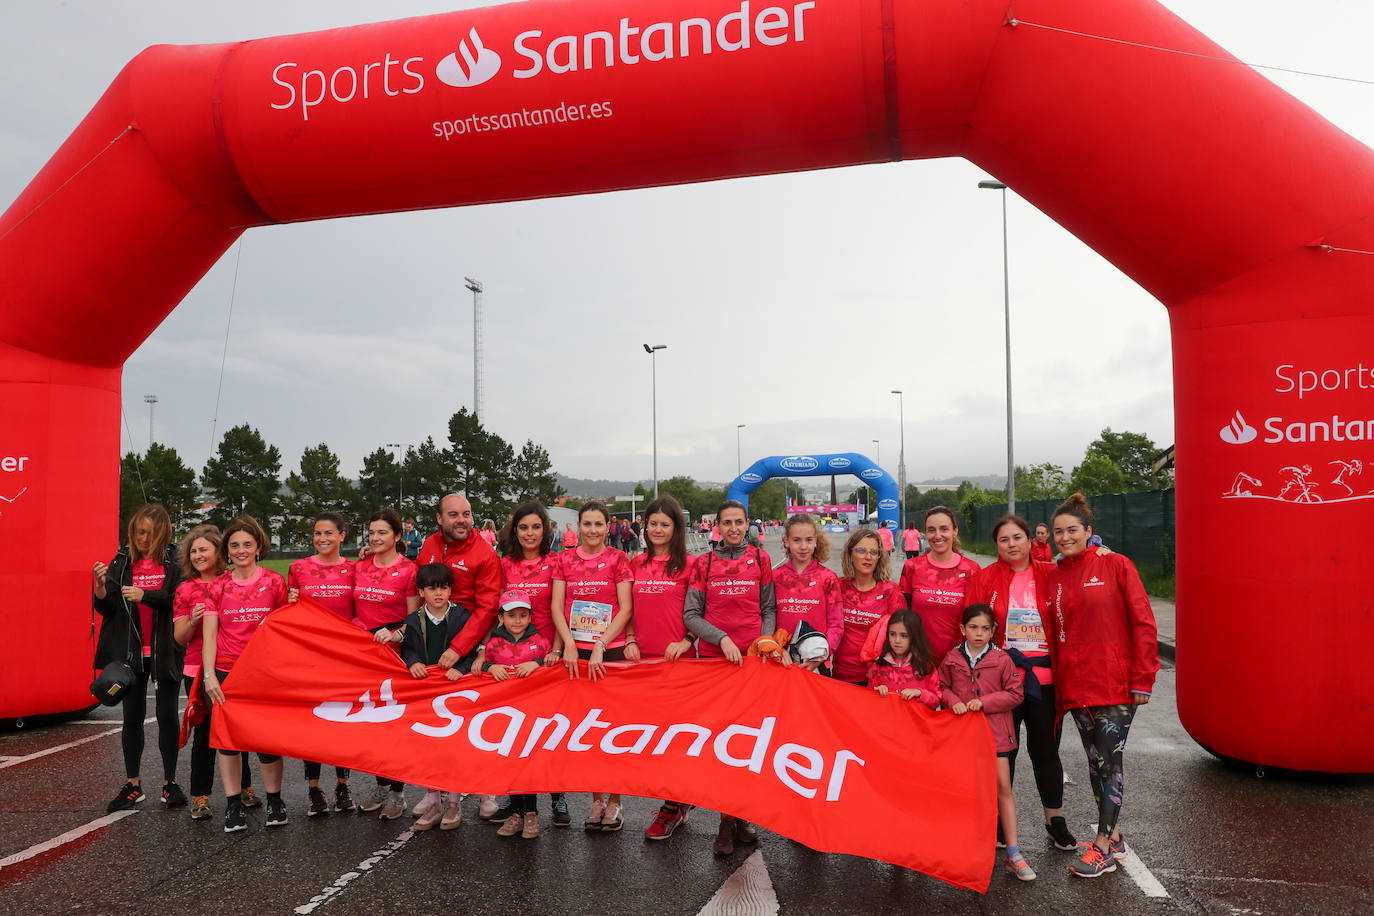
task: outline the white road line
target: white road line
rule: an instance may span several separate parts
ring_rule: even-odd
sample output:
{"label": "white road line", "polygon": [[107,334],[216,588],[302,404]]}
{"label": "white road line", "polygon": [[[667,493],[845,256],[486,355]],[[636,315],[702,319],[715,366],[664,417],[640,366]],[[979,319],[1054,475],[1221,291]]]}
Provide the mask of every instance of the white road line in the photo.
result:
{"label": "white road line", "polygon": [[760,850],[750,855],[745,861],[725,882],[706,905],[699,912],[698,916],[773,916],[779,912],[780,906]]}
{"label": "white road line", "polygon": [[15,865],[80,838],[85,835],[110,825],[121,819],[137,813],[137,809],[129,809],[108,814],[82,826],[66,832],[52,839],[35,845],[0,860],[0,869]]}
{"label": "white road line", "polygon": [[400,850],[415,834],[414,829],[407,829],[393,841],[373,853],[355,866],[353,870],[346,872],[303,905],[294,908],[293,912],[306,916],[344,890],[348,884],[358,878]]}
{"label": "white road line", "polygon": [[0,770],[21,764],[82,745],[116,734],[122,730],[122,726],[103,732],[27,755],[9,758],[0,763]]}

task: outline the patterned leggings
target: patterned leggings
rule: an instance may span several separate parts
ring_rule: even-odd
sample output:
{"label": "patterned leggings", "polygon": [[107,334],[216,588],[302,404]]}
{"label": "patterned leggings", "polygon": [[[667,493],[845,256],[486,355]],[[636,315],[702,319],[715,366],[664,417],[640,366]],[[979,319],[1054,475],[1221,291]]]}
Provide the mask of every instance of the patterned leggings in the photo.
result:
{"label": "patterned leggings", "polygon": [[1135,709],[1135,705],[1113,705],[1071,709],[1070,713],[1078,729],[1088,760],[1091,787],[1099,809],[1098,835],[1110,838],[1115,830],[1123,800],[1124,788],[1123,754]]}

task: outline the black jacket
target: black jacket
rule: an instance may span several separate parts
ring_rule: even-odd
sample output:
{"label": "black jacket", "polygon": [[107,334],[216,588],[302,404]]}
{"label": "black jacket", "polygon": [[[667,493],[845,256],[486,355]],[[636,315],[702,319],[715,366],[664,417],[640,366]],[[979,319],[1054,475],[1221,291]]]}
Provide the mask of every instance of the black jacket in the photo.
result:
{"label": "black jacket", "polygon": [[[127,546],[121,548],[109,565],[105,581],[106,597],[102,600],[92,595],[93,606],[103,618],[92,667],[99,669],[114,661],[125,659],[129,655],[131,633],[141,647],[143,635],[137,606],[122,599],[121,587],[132,585],[132,564]],[[153,610],[153,631],[151,635],[152,673],[156,679],[178,679],[182,676],[185,648],[176,642],[173,635],[172,608],[175,592],[183,574],[174,548],[169,546],[163,561],[164,581],[161,589],[145,591],[143,603]]]}
{"label": "black jacket", "polygon": [[[426,658],[424,628],[432,625],[425,615],[425,610],[423,606],[407,616],[401,650],[401,658],[407,666],[417,663],[426,664]],[[446,620],[447,626],[446,645],[452,642],[463,628],[471,616],[470,610],[455,602],[450,604]],[[469,673],[478,651],[475,647],[471,652],[461,658],[454,667],[464,674]]]}

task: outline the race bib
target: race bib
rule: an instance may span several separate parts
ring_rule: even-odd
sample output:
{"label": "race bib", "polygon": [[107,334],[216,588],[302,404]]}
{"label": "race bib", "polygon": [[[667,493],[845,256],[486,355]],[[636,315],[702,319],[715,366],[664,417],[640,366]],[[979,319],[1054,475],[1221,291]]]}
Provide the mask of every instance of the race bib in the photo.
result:
{"label": "race bib", "polygon": [[608,603],[580,600],[574,600],[570,608],[569,625],[574,641],[590,643],[603,636],[612,621],[613,607]]}
{"label": "race bib", "polygon": [[1005,644],[1007,648],[1014,648],[1026,653],[1047,653],[1048,648],[1040,612],[1034,608],[1013,608],[1008,607]]}

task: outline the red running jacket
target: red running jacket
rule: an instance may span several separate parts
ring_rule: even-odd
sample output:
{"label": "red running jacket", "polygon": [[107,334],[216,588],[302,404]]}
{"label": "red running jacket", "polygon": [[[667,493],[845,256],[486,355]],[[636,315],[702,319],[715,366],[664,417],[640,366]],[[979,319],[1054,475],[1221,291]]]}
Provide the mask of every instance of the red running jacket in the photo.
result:
{"label": "red running jacket", "polygon": [[1089,547],[1078,558],[1062,558],[1049,575],[1045,622],[1056,689],[1057,712],[1078,708],[1132,703],[1132,692],[1151,694],[1159,666],[1156,624],[1150,603],[1134,564],[1120,553],[1099,556],[1095,547]]}
{"label": "red running jacket", "polygon": [[452,600],[472,611],[469,620],[450,644],[459,657],[467,655],[487,636],[495,622],[501,584],[501,570],[498,555],[474,530],[462,542],[450,542],[440,531],[425,539],[415,563],[418,568],[432,562],[443,562],[451,568],[453,576]]}

